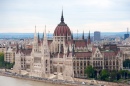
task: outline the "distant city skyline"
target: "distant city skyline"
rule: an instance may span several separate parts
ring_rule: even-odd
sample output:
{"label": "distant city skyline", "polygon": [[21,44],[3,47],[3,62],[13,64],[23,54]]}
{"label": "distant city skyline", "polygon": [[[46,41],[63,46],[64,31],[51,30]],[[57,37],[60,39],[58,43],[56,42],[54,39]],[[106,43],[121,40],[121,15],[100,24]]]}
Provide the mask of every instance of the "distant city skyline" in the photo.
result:
{"label": "distant city skyline", "polygon": [[129,17],[130,11],[130,0],[63,0],[65,1],[61,0],[1,0],[0,3],[0,33],[33,33],[36,25],[37,29],[37,33],[38,32],[42,33],[44,30],[45,24],[47,28],[47,32],[50,31],[50,33],[53,33],[58,23],[59,25],[60,21],[60,20],[62,8],[63,5],[64,16],[65,22],[74,33],[78,32],[77,31],[78,29],[79,33],[82,33],[84,29],[84,32],[88,33],[89,31],[93,33],[94,31],[107,32],[125,32],[127,29],[127,27],[130,28],[130,15]]}

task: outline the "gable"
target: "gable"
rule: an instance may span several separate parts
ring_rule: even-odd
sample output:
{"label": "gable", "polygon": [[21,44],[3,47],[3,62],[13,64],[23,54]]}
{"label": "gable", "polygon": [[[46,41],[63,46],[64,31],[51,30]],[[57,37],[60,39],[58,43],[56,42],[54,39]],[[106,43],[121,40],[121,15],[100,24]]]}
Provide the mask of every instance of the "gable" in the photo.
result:
{"label": "gable", "polygon": [[96,49],[93,55],[95,56],[93,57],[103,57],[99,49],[100,48],[96,48]]}

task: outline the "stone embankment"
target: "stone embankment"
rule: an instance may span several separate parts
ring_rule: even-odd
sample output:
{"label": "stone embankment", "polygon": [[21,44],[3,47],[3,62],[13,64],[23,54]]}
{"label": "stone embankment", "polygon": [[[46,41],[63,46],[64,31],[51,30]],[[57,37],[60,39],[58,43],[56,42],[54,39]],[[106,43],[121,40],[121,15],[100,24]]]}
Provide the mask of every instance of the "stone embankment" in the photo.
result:
{"label": "stone embankment", "polygon": [[114,83],[101,81],[93,80],[80,79],[74,78],[74,81],[68,81],[62,80],[52,79],[42,78],[30,76],[22,75],[10,72],[6,71],[8,72],[0,71],[0,75],[10,77],[24,79],[36,81],[47,83],[58,84],[69,86],[90,86],[88,85],[97,86],[128,86],[130,85],[123,84],[119,83],[121,84],[117,83]]}
{"label": "stone embankment", "polygon": [[6,72],[0,71],[0,75],[3,76],[11,77],[16,78],[22,79],[26,80],[24,79],[29,80],[30,80],[42,82],[47,83],[58,84],[68,86],[78,86],[76,85],[80,86],[78,85],[82,86],[82,82],[76,82],[61,80],[53,79],[43,78],[30,76],[22,75],[14,73],[8,72],[9,71]]}

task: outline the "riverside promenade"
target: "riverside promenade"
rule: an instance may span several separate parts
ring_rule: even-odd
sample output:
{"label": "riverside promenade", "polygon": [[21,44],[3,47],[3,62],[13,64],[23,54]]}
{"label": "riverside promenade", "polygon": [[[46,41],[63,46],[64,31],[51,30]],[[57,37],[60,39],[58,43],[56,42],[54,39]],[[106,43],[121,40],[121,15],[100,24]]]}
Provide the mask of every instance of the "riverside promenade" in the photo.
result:
{"label": "riverside promenade", "polygon": [[82,79],[74,78],[74,81],[68,81],[62,80],[52,79],[42,78],[30,76],[22,75],[14,73],[8,71],[4,72],[5,71],[0,71],[0,75],[3,76],[11,77],[16,78],[29,80],[41,82],[55,84],[67,86],[130,86],[126,84],[116,83],[102,81],[92,80]]}
{"label": "riverside promenade", "polygon": [[[15,73],[9,72],[11,71],[5,71],[7,72],[3,71],[0,70],[0,76],[4,76],[16,78],[27,80],[35,81],[47,83],[56,84],[64,86],[90,86],[86,84],[85,85],[81,84],[83,83],[79,81],[75,82],[77,81],[67,81],[63,80],[53,79],[43,78],[30,76],[17,74]],[[98,85],[93,85],[96,86],[100,86]]]}

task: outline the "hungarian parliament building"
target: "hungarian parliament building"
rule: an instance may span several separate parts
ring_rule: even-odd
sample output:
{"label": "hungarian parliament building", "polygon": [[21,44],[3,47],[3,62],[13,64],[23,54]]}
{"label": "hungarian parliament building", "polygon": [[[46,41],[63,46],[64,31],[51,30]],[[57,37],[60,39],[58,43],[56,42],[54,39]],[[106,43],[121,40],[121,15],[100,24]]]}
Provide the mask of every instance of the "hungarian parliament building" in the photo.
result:
{"label": "hungarian parliament building", "polygon": [[120,49],[118,48],[116,44],[105,44],[101,46],[94,46],[92,42],[91,43],[90,31],[87,38],[84,37],[84,33],[83,32],[82,39],[74,39],[71,30],[64,21],[63,12],[62,10],[61,20],[60,22],[55,29],[53,35],[53,39],[49,40],[48,40],[46,32],[46,27],[44,31],[43,38],[41,39],[40,40],[39,35],[36,31],[36,26],[35,29],[34,38],[33,40],[32,49],[17,48],[16,52],[15,53],[15,64],[13,69],[15,72],[20,74],[22,70],[23,70],[27,71],[29,76],[40,77],[52,79],[71,80],[75,77],[80,78],[84,78],[88,76],[84,72],[86,68],[91,65],[96,71],[98,76],[102,69],[107,69],[108,71],[117,70],[123,69],[123,64],[122,64],[125,57],[122,53]]}

